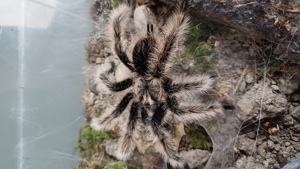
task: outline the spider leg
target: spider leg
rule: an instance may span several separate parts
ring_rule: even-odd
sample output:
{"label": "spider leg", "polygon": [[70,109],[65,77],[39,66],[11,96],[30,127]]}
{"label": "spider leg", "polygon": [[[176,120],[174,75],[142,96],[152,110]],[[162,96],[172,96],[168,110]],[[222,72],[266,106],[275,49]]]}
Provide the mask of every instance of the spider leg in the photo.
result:
{"label": "spider leg", "polygon": [[112,76],[113,75],[102,74],[100,77],[100,78],[110,90],[110,91],[117,92],[122,91],[132,86],[133,86],[134,83],[132,78],[128,78],[119,82],[115,82],[115,81]]}
{"label": "spider leg", "polygon": [[134,94],[132,93],[127,93],[121,100],[117,105],[115,109],[111,110],[112,109],[109,109],[102,113],[100,117],[98,118],[93,118],[91,122],[91,127],[95,129],[96,130],[100,130],[102,129],[109,130],[113,128],[115,124],[116,119],[123,113],[130,102],[134,97]]}
{"label": "spider leg", "polygon": [[179,76],[170,78],[166,77],[163,78],[162,85],[164,89],[169,95],[172,94],[185,94],[189,95],[196,94],[203,94],[207,92],[212,90],[212,85],[213,87],[214,80],[211,76],[207,75],[192,75],[188,76]]}
{"label": "spider leg", "polygon": [[156,78],[160,78],[161,77],[167,73],[171,65],[169,63],[173,60],[171,60],[175,54],[176,51],[179,45],[183,45],[182,44],[185,38],[185,36],[188,31],[189,17],[185,11],[179,10],[179,12],[174,13],[167,21],[165,25],[162,28],[165,35],[166,36],[162,37],[156,47],[156,51],[154,53],[158,56],[156,60],[151,66],[152,71],[152,75]]}
{"label": "spider leg", "polygon": [[112,43],[112,47],[113,49],[116,53],[118,57],[124,65],[128,67],[131,71],[134,71],[135,69],[133,66],[133,65],[126,53],[122,48],[122,44],[121,40],[124,33],[122,31],[121,25],[122,21],[123,21],[129,18],[132,12],[132,8],[127,5],[129,4],[123,4],[113,11],[113,12],[110,19],[111,21],[111,27],[108,32],[113,40]]}
{"label": "spider leg", "polygon": [[[142,76],[145,76],[148,71],[149,67],[150,60],[152,57],[154,49],[154,45],[156,42],[155,38],[153,36],[149,36],[139,40],[136,44],[133,49],[132,55],[133,63],[137,73]],[[153,30],[153,26],[148,26],[149,31]],[[150,25],[152,25],[151,23]]]}
{"label": "spider leg", "polygon": [[119,157],[118,158],[120,159],[127,160],[132,152],[133,152],[136,146],[136,144],[133,138],[133,134],[135,130],[136,125],[138,118],[138,114],[140,106],[141,105],[137,102],[133,102],[131,105],[129,119],[127,125],[124,127],[125,131],[124,131],[119,139],[119,150],[117,150],[121,153],[118,153]]}
{"label": "spider leg", "polygon": [[168,108],[171,110],[180,121],[184,123],[195,122],[199,122],[199,120],[208,119],[209,119],[216,116],[216,114],[219,114],[223,112],[222,108],[220,104],[216,102],[202,104],[196,103],[190,103],[186,105],[179,105],[178,101],[176,97],[177,96],[172,96],[168,97],[166,101],[167,101]]}
{"label": "spider leg", "polygon": [[164,103],[161,103],[156,109],[152,118],[151,122],[151,126],[155,135],[157,136],[158,140],[156,141],[154,146],[157,152],[161,154],[164,160],[174,167],[184,168],[185,169],[189,169],[189,167],[187,163],[180,157],[179,157],[177,152],[177,148],[173,140],[173,136],[161,125],[165,116],[167,111],[166,107]]}

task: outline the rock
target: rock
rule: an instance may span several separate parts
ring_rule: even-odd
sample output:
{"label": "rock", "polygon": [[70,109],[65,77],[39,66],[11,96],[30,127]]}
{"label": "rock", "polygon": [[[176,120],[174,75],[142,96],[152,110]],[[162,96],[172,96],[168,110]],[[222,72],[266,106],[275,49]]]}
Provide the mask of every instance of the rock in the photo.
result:
{"label": "rock", "polygon": [[298,102],[299,104],[300,100],[300,94],[293,94],[290,99],[291,99],[291,102]]}
{"label": "rock", "polygon": [[294,149],[298,151],[299,153],[300,151],[300,143],[296,142],[298,143],[294,142],[293,145]]}
{"label": "rock", "polygon": [[275,144],[274,149],[277,151],[279,151],[281,147],[279,144]]}
{"label": "rock", "polygon": [[289,142],[285,142],[285,146],[287,147],[291,145],[291,143]]}
{"label": "rock", "polygon": [[267,152],[265,158],[272,158],[272,153],[271,152]]}
{"label": "rock", "polygon": [[292,152],[294,149],[292,146],[287,146],[289,147],[286,147],[285,151],[288,153]]}
{"label": "rock", "polygon": [[295,137],[291,137],[291,140],[298,142],[299,140],[299,138]]}
{"label": "rock", "polygon": [[294,132],[296,133],[300,133],[300,124],[296,124],[294,127]]}
{"label": "rock", "polygon": [[247,133],[247,136],[251,139],[255,139],[256,137],[256,131],[252,131],[252,132]]}
{"label": "rock", "polygon": [[281,168],[279,164],[277,162],[273,165],[273,169],[280,169]]}
{"label": "rock", "polygon": [[257,118],[262,108],[262,118],[269,117],[274,117],[279,114],[286,111],[287,105],[287,100],[286,96],[280,93],[274,93],[272,89],[268,87],[267,87],[262,81],[257,84],[256,84],[239,99],[237,99],[237,105],[240,109],[239,113],[239,118],[242,120],[253,119]]}
{"label": "rock", "polygon": [[296,107],[300,106],[300,104],[296,102],[292,102],[292,104],[295,108]]}
{"label": "rock", "polygon": [[[300,80],[300,72],[299,72],[295,74],[291,77],[292,76],[287,75],[283,75],[279,80],[280,83],[279,84],[280,91],[284,93],[285,94],[290,94],[294,93],[297,89],[299,89],[300,82],[299,78]],[[285,80],[285,77],[290,77],[292,78],[286,78]]]}
{"label": "rock", "polygon": [[265,169],[265,168],[262,164],[256,163],[255,159],[252,157],[247,157],[243,156],[243,157],[237,160],[235,167],[238,169],[245,169],[243,168],[248,169]]}
{"label": "rock", "polygon": [[249,71],[245,76],[245,79],[246,83],[250,84],[255,82],[253,81],[255,80],[254,77],[254,72],[253,71]]}
{"label": "rock", "polygon": [[270,134],[269,139],[275,143],[278,143],[278,137],[273,135],[271,135]]}
{"label": "rock", "polygon": [[274,149],[274,142],[272,140],[268,140],[267,142],[268,148],[273,149]]}
{"label": "rock", "polygon": [[291,116],[296,119],[299,120],[300,120],[300,106],[297,107],[292,111]]}
{"label": "rock", "polygon": [[105,152],[109,155],[115,158],[117,158],[117,152],[118,146],[117,141],[105,140],[103,144],[105,148]]}
{"label": "rock", "polygon": [[278,89],[280,88],[276,85],[271,85],[271,88],[276,91],[280,90]]}
{"label": "rock", "polygon": [[244,92],[246,87],[246,83],[245,80],[243,80],[240,85],[239,90],[240,92]]}
{"label": "rock", "polygon": [[288,110],[290,114],[294,111],[295,107],[291,104],[290,103]]}
{"label": "rock", "polygon": [[254,145],[255,141],[251,139],[250,139],[244,135],[241,135],[241,137],[240,135],[236,144],[236,148],[248,154],[249,156],[252,152],[254,147],[255,147]]}
{"label": "rock", "polygon": [[196,150],[186,151],[181,151],[179,155],[185,159],[186,161],[190,166],[190,168],[195,168],[199,166],[203,166],[203,168],[210,157],[211,153],[209,151],[197,149]]}
{"label": "rock", "polygon": [[258,151],[258,152],[260,155],[261,156],[264,158],[266,155],[266,151],[264,146],[259,146]]}
{"label": "rock", "polygon": [[283,124],[287,126],[289,126],[293,125],[295,120],[292,118],[293,117],[289,115],[285,115],[283,118]]}

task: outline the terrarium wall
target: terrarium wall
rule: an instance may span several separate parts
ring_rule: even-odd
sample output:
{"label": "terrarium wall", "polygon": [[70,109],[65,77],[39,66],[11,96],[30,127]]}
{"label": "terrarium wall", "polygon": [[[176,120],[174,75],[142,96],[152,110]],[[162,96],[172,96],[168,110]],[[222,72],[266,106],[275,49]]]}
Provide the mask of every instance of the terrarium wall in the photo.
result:
{"label": "terrarium wall", "polygon": [[82,74],[82,68],[85,63],[85,46],[86,40],[92,27],[92,22],[89,15],[89,9],[92,2],[85,0],[0,0],[0,7],[0,107],[0,169],[64,169],[75,168],[79,160],[79,156],[72,154],[77,144],[78,131],[83,122],[81,98],[84,84],[84,78]]}

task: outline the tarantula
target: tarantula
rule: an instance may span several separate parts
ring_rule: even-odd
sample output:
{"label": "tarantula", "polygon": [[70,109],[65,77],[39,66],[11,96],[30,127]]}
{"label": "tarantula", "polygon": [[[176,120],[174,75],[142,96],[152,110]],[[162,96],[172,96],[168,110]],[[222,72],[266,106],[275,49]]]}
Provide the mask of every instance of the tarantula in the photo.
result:
{"label": "tarantula", "polygon": [[[199,95],[204,95],[208,92],[213,90],[212,86],[214,82],[213,77],[206,75],[175,75],[171,70],[172,65],[176,50],[183,45],[183,41],[188,30],[189,17],[186,11],[186,1],[169,17],[164,25],[160,28],[157,27],[156,23],[147,17],[142,17],[134,14],[139,10],[126,4],[122,4],[112,12],[109,25],[107,31],[108,35],[111,40],[110,47],[114,52],[115,58],[129,69],[132,75],[119,81],[114,76],[111,71],[107,71],[101,74],[100,78],[111,92],[119,99],[112,108],[106,109],[99,117],[92,120],[91,125],[94,129],[100,130],[101,129],[110,130],[118,123],[122,131],[119,140],[119,152],[118,154],[120,159],[127,160],[136,147],[137,142],[141,138],[151,143],[157,152],[161,154],[164,160],[174,167],[185,168],[189,168],[188,164],[179,156],[170,131],[170,126],[175,122],[187,123],[202,120],[210,117],[220,112],[219,108],[213,104],[207,104],[197,102],[187,103],[179,100],[188,97],[193,97]],[[125,31],[126,27],[131,26],[132,20],[135,24],[135,31],[130,35]],[[140,134],[143,130],[144,135]]]}

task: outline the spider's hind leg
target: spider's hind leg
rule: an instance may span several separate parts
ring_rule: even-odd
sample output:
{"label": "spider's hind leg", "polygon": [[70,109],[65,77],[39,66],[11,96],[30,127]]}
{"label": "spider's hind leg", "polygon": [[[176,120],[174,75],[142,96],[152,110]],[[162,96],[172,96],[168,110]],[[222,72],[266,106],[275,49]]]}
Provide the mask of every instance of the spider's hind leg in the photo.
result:
{"label": "spider's hind leg", "polygon": [[157,137],[157,141],[155,143],[154,147],[158,153],[160,153],[165,161],[169,163],[171,166],[185,169],[189,169],[189,167],[187,163],[182,159],[184,158],[179,157],[177,152],[177,148],[173,140],[173,136],[163,124],[166,117],[167,109],[165,104],[161,103],[156,109],[152,118],[151,123],[152,128],[153,132]]}
{"label": "spider's hind leg", "polygon": [[121,127],[123,131],[121,134],[121,136],[118,141],[120,146],[118,148],[119,153],[118,154],[118,158],[123,160],[127,160],[132,152],[133,152],[136,146],[136,144],[133,137],[135,131],[138,118],[138,114],[140,109],[140,104],[137,102],[133,102],[131,105],[129,118],[127,123],[124,124],[127,126],[121,126]]}
{"label": "spider's hind leg", "polygon": [[124,112],[131,101],[135,96],[134,93],[129,92],[115,105],[113,106],[116,108],[108,108],[97,118],[93,118],[91,122],[91,127],[96,130],[110,130],[114,128],[116,124],[117,120],[122,114]]}

